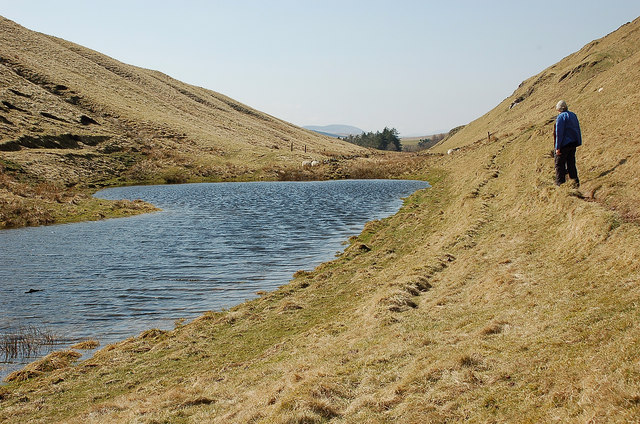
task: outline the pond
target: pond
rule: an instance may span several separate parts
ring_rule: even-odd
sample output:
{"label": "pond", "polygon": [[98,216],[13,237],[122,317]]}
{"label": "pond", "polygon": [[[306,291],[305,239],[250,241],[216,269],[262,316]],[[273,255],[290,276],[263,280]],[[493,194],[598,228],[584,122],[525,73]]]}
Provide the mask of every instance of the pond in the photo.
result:
{"label": "pond", "polygon": [[[421,181],[375,180],[345,180],[318,182],[271,182],[194,184],[113,188],[101,191],[96,196],[107,199],[143,199],[161,208],[160,212],[121,219],[0,231],[0,336],[28,328],[42,328],[69,341],[96,339],[103,345],[135,335],[149,328],[171,329],[178,318],[192,319],[205,311],[228,308],[256,296],[256,292],[272,290],[287,283],[298,269],[311,270],[343,249],[343,242],[361,231],[366,222],[394,214],[402,204],[401,198],[430,185]],[[0,379],[30,358],[3,358],[0,350]]]}

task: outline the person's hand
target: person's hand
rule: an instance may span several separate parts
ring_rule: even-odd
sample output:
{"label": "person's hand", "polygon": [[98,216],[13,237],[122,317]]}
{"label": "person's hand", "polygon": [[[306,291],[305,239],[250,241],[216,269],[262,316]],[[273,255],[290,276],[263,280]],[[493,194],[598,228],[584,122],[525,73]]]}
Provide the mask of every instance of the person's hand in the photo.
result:
{"label": "person's hand", "polygon": [[561,154],[561,153],[560,149],[556,149],[556,151],[555,151],[557,156],[560,156]]}

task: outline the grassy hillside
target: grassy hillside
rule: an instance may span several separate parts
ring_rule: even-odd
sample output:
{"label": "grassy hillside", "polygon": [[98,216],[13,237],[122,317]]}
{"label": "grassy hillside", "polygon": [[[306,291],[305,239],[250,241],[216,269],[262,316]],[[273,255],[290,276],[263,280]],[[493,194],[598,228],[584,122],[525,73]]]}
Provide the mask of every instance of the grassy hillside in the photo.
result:
{"label": "grassy hillside", "polygon": [[[116,422],[306,423],[545,422],[581,423],[638,422],[640,418],[640,229],[638,219],[640,117],[638,110],[640,55],[640,20],[635,20],[523,83],[509,99],[438,146],[439,151],[458,148],[452,155],[428,153],[412,166],[431,180],[433,188],[414,193],[395,217],[369,223],[339,258],[310,272],[298,272],[288,286],[227,311],[210,313],[168,332],[153,330],[101,350],[90,360],[69,367],[64,353],[49,357],[12,376],[13,382],[0,389],[0,419],[9,422],[50,422],[89,423]],[[583,185],[580,189],[553,185],[553,159],[549,156],[555,103],[563,97],[582,120],[584,144],[578,151],[578,165]]]}
{"label": "grassy hillside", "polygon": [[[590,199],[599,201],[618,211],[627,218],[638,220],[637,206],[640,202],[640,181],[637,177],[640,161],[637,154],[639,145],[637,112],[640,108],[640,61],[638,23],[637,19],[608,36],[585,45],[582,49],[533,77],[521,83],[511,96],[486,115],[466,126],[454,136],[435,147],[434,151],[445,152],[449,149],[483,143],[490,132],[492,141],[510,141],[530,137],[532,143],[541,144],[551,152],[554,120],[556,115],[555,106],[557,100],[566,99],[570,109],[578,114],[583,132],[584,144],[578,152],[582,187],[581,192]],[[527,161],[532,162],[536,156],[529,156]],[[542,170],[528,167],[530,172]]]}
{"label": "grassy hillside", "polygon": [[[345,175],[344,159],[371,155],[364,149],[299,128],[246,106],[216,92],[184,84],[161,73],[124,64],[96,52],[64,40],[30,31],[0,16],[0,227],[54,222],[66,215],[82,215],[85,207],[95,206],[97,214],[107,213],[115,204],[89,205],[86,192],[68,189],[132,183],[278,179],[300,169],[302,161],[313,159],[328,163],[320,174],[326,177]],[[134,208],[142,205],[127,205]]]}
{"label": "grassy hillside", "polygon": [[[426,149],[432,147],[447,136],[447,133],[440,133],[438,134],[433,134],[424,136],[414,137],[402,137],[401,142],[403,147],[403,151],[416,151]],[[423,148],[419,148],[419,144],[422,140],[426,140],[426,139],[430,140],[427,145]]]}

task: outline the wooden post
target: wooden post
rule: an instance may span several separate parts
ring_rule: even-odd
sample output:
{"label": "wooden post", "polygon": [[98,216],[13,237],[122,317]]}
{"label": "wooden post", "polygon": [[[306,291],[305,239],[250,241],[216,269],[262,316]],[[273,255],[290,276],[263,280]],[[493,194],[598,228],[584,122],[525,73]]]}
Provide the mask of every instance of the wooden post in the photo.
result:
{"label": "wooden post", "polygon": [[290,149],[291,147],[291,152],[293,152],[293,142],[291,142]]}

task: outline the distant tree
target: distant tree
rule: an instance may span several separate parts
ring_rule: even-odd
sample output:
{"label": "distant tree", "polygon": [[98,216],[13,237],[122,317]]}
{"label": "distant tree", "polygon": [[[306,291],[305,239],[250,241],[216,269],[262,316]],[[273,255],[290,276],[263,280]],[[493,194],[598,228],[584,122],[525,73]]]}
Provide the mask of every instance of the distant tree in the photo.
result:
{"label": "distant tree", "polygon": [[417,144],[417,150],[424,150],[432,147],[440,141],[444,139],[447,135],[446,133],[440,133],[442,134],[438,134],[432,135],[428,137],[420,139],[418,143]]}
{"label": "distant tree", "polygon": [[432,142],[431,138],[423,138],[425,139],[420,139],[418,143],[418,147],[421,149],[425,149],[429,147],[430,146]]}
{"label": "distant tree", "polygon": [[358,135],[350,135],[343,138],[345,141],[365,147],[382,150],[401,151],[402,149],[402,145],[396,129],[385,127],[382,132],[368,132]]}
{"label": "distant tree", "polygon": [[401,151],[402,147],[400,139],[398,136],[398,132],[395,128],[391,129],[385,127],[382,133],[381,138],[381,149],[386,150]]}

